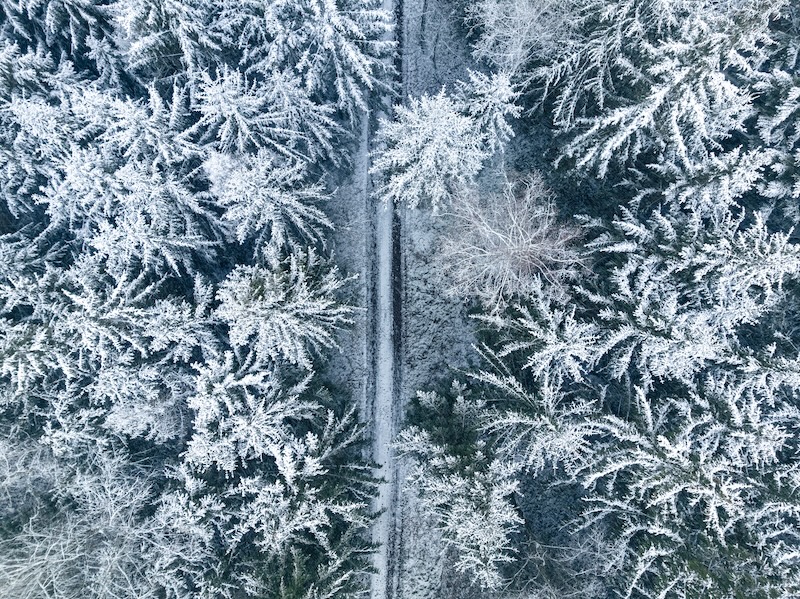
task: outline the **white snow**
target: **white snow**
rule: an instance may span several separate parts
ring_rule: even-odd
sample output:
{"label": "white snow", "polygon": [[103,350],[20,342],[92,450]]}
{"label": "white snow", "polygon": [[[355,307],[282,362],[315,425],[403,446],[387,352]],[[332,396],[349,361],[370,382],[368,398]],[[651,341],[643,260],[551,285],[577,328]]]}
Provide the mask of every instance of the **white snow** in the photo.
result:
{"label": "white snow", "polygon": [[385,480],[380,486],[375,506],[381,513],[373,529],[373,541],[381,544],[375,562],[377,570],[373,578],[372,599],[391,597],[390,580],[394,522],[394,499],[396,495],[396,471],[391,443],[395,433],[395,376],[392,272],[392,225],[393,211],[391,205],[378,205],[376,209],[377,288],[377,330],[375,396],[373,407],[373,458],[379,466],[378,475]]}
{"label": "white snow", "polygon": [[[372,541],[379,545],[373,560],[376,569],[371,582],[371,599],[387,599],[394,596],[391,573],[393,569],[393,550],[395,523],[394,507],[397,494],[397,479],[392,444],[396,430],[396,411],[394,313],[393,307],[394,293],[392,277],[393,271],[393,238],[392,233],[394,209],[392,204],[379,202],[375,199],[375,247],[377,270],[374,283],[375,307],[373,332],[375,357],[374,388],[375,392],[371,415],[373,447],[373,459],[378,467],[376,474],[383,480],[379,487],[374,506],[379,515],[372,529]],[[395,0],[383,0],[383,8],[392,15],[395,11]],[[365,144],[369,150],[369,136],[362,138],[362,148]],[[364,127],[369,127],[371,119],[364,119]],[[371,186],[367,184],[366,189],[371,191]]]}

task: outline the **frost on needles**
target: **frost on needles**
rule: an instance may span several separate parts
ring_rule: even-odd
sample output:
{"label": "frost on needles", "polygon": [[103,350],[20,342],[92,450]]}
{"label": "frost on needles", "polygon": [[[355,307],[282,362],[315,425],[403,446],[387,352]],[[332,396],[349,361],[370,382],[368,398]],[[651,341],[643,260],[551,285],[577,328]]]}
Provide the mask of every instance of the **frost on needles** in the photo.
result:
{"label": "frost on needles", "polygon": [[[481,145],[474,159],[448,160],[471,145],[459,137],[463,119],[481,131],[472,112],[457,107],[466,90],[483,88],[474,78],[436,97],[415,99],[384,132],[389,144],[382,160],[419,195],[407,196],[411,206],[444,206],[442,252],[451,292],[463,298],[476,320],[483,366],[434,382],[412,402],[409,424],[396,445],[411,461],[411,485],[436,523],[461,581],[499,596],[660,598],[796,597],[800,591],[799,476],[798,280],[800,257],[795,231],[798,218],[798,11],[796,4],[782,0],[704,1],[581,0],[554,2],[478,0],[465,8],[476,62],[507,77],[515,112],[506,112],[516,137],[500,146]],[[434,102],[454,123],[429,143],[439,164],[408,146],[422,137],[397,135],[396,130],[414,131]],[[545,157],[530,155],[522,135],[538,136]],[[387,199],[400,197],[391,178],[383,190]]]}
{"label": "frost on needles", "polygon": [[0,3],[0,389],[1,404],[0,597],[19,599],[312,597],[360,596],[368,563],[369,501],[376,485],[362,456],[363,429],[346,394],[325,390],[316,371],[352,312],[340,299],[348,280],[330,263],[325,238],[333,226],[324,212],[326,171],[346,162],[349,133],[372,91],[385,88],[393,45],[381,36],[392,27],[390,17],[371,2],[166,2],[151,0],[81,2],[49,1]]}

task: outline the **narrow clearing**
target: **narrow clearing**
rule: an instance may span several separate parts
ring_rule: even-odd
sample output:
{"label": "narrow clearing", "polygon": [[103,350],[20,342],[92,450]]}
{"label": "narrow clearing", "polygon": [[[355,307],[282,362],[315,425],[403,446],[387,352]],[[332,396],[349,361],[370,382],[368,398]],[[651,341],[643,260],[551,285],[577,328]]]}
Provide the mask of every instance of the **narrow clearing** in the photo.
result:
{"label": "narrow clearing", "polygon": [[[399,229],[395,229],[395,211],[391,204],[383,204],[373,198],[374,238],[374,253],[376,268],[373,272],[372,291],[372,340],[367,340],[367,346],[373,348],[374,397],[371,402],[370,419],[372,425],[373,459],[377,465],[376,475],[382,479],[375,502],[375,508],[380,514],[373,528],[372,541],[378,546],[374,563],[376,570],[371,579],[371,599],[389,599],[395,596],[395,508],[397,504],[399,484],[391,443],[395,435],[399,416],[399,317],[400,313],[399,294],[400,277],[399,262]],[[375,126],[377,119],[370,115],[364,119],[361,151],[369,157],[371,128]],[[383,8],[401,20],[401,0],[384,0]],[[368,166],[365,173],[365,189],[368,194],[373,193]],[[378,118],[386,116],[378,112]]]}
{"label": "narrow clearing", "polygon": [[376,210],[376,248],[378,269],[376,284],[376,309],[375,396],[372,408],[373,436],[373,459],[379,466],[377,474],[385,481],[380,485],[375,506],[381,513],[373,529],[373,542],[380,544],[375,561],[377,572],[373,575],[372,588],[372,599],[392,598],[394,518],[398,484],[394,458],[391,443],[396,429],[397,391],[395,383],[396,358],[394,313],[392,225],[394,220],[391,206],[379,206]]}
{"label": "narrow clearing", "polygon": [[[448,573],[445,548],[429,517],[422,512],[413,492],[403,491],[408,465],[393,454],[391,443],[400,426],[404,407],[419,389],[428,388],[453,368],[464,368],[469,363],[474,339],[460,300],[444,296],[442,267],[437,258],[436,245],[445,223],[425,209],[385,206],[372,197],[367,209],[371,239],[367,242],[368,282],[366,345],[370,366],[365,397],[365,417],[371,424],[376,475],[383,479],[374,506],[381,513],[373,528],[372,541],[377,545],[371,587],[371,599],[439,599],[453,595],[454,582]],[[396,16],[396,37],[400,59],[397,65],[401,95],[395,102],[424,93],[437,93],[444,86],[451,86],[456,79],[466,77],[465,68],[470,59],[464,31],[448,3],[441,0],[384,0],[383,8]],[[372,137],[379,118],[389,116],[378,112],[364,121],[358,157],[368,201],[374,190],[368,171]]]}

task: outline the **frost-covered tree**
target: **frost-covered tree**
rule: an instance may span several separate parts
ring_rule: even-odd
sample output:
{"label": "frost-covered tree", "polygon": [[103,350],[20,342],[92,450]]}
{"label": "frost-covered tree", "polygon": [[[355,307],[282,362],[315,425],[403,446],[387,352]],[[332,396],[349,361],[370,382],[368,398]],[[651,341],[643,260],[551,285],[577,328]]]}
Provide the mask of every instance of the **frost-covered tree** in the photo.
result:
{"label": "frost-covered tree", "polygon": [[219,306],[215,312],[216,317],[228,325],[231,344],[239,351],[249,356],[248,360],[257,369],[280,359],[310,370],[312,366],[312,353],[336,346],[334,335],[335,330],[350,322],[351,307],[336,302],[335,295],[344,283],[336,267],[326,270],[313,250],[304,255],[290,255],[285,262],[270,268],[258,266],[241,266],[236,268],[221,285],[217,295]]}
{"label": "frost-covered tree", "polygon": [[710,222],[691,214],[656,212],[649,221],[641,222],[627,212],[613,224],[618,233],[602,233],[592,244],[602,253],[622,258],[622,264],[611,269],[607,274],[615,293],[603,298],[595,295],[608,340],[603,351],[610,360],[608,367],[613,376],[621,377],[635,366],[637,378],[646,390],[664,377],[687,382],[711,362],[745,363],[740,354],[739,327],[758,322],[784,295],[783,284],[787,277],[796,276],[800,262],[798,247],[784,233],[770,233],[758,214],[752,224],[743,226],[744,213],[728,215],[718,222]]}
{"label": "frost-covered tree", "polygon": [[798,219],[796,201],[800,194],[798,179],[800,136],[800,89],[797,78],[800,67],[800,50],[797,39],[799,30],[797,8],[791,3],[773,28],[773,36],[777,42],[770,48],[769,72],[764,74],[756,85],[758,117],[757,126],[761,142],[772,160],[763,183],[763,195],[776,203],[795,223]]}
{"label": "frost-covered tree", "polygon": [[442,91],[438,95],[411,99],[408,107],[396,106],[396,120],[383,122],[378,137],[380,148],[374,159],[372,172],[382,178],[378,190],[379,197],[388,202],[404,203],[413,208],[423,204],[430,204],[435,211],[443,207],[474,181],[488,155],[480,130],[474,118],[460,113],[457,104]]}
{"label": "frost-covered tree", "polygon": [[523,84],[529,83],[531,65],[538,61],[547,62],[563,51],[564,44],[573,41],[573,29],[577,30],[580,2],[552,0],[521,0],[517,2],[505,2],[501,0],[483,0],[467,6],[467,20],[477,34],[472,47],[476,57],[490,62]]}
{"label": "frost-covered tree", "polygon": [[[537,334],[528,344],[515,341],[505,351],[529,354],[525,367],[540,375],[576,381],[592,395],[602,391],[603,402],[589,419],[592,444],[572,470],[587,490],[586,526],[603,525],[610,543],[609,579],[623,596],[636,597],[745,594],[756,598],[796,592],[797,563],[793,557],[798,537],[790,529],[798,508],[790,490],[797,466],[791,452],[796,430],[795,383],[792,377],[769,383],[772,367],[764,369],[776,349],[751,339],[747,329],[768,317],[782,297],[784,282],[798,273],[797,249],[784,234],[769,234],[759,218],[749,225],[733,214],[713,225],[694,216],[656,214],[648,223],[637,223],[629,215],[615,223],[619,232],[600,235],[595,246],[604,253],[624,259],[610,261],[609,289],[583,292],[592,307],[583,319],[598,313],[586,353],[552,354],[550,335]],[[789,364],[798,358],[789,350],[783,362],[786,373],[795,370]],[[555,368],[542,362],[541,353],[553,355]],[[774,548],[766,539],[778,534]]]}
{"label": "frost-covered tree", "polygon": [[336,157],[332,142],[343,130],[331,117],[331,105],[314,103],[299,86],[299,80],[283,72],[275,72],[265,81],[247,77],[241,71],[224,67],[214,78],[205,71],[201,74],[194,107],[202,116],[186,135],[198,135],[201,144],[216,140],[216,149],[224,153],[246,153],[267,147],[290,157],[316,158],[320,156]]}
{"label": "frost-covered tree", "polygon": [[582,474],[590,493],[585,525],[602,522],[609,529],[611,578],[626,596],[689,596],[701,593],[712,598],[740,594],[755,597],[790,596],[797,592],[797,532],[792,523],[799,508],[791,490],[798,466],[785,452],[794,443],[797,409],[780,401],[777,412],[761,396],[741,395],[723,387],[707,387],[701,395],[686,397],[653,397],[636,388],[637,400],[624,420],[609,415],[600,423],[604,441]]}
{"label": "frost-covered tree", "polygon": [[146,98],[138,99],[123,99],[95,87],[79,90],[72,99],[72,109],[93,128],[99,131],[97,141],[103,152],[123,160],[141,163],[154,171],[172,169],[180,173],[201,156],[201,149],[189,141],[182,133],[191,123],[185,86],[176,85],[163,95],[155,86],[148,87]]}
{"label": "frost-covered tree", "polygon": [[[346,162],[346,137],[370,90],[384,85],[392,43],[380,39],[391,27],[386,13],[361,3],[215,3],[204,0],[0,1],[0,432],[0,596],[10,598],[238,599],[244,597],[360,597],[371,548],[365,539],[375,485],[361,445],[363,432],[352,406],[339,394],[335,400],[317,383],[316,371],[352,312],[336,298],[345,280],[328,261],[325,237],[332,224],[322,211],[327,167]],[[257,45],[244,29],[264,26],[272,37]]]}
{"label": "frost-covered tree", "polygon": [[486,29],[476,48],[481,55],[496,59],[501,68],[516,68],[517,80],[537,87],[556,126],[573,135],[562,152],[579,166],[595,169],[602,178],[612,163],[627,165],[638,161],[670,163],[690,172],[720,150],[731,136],[743,130],[752,112],[753,83],[771,42],[770,24],[788,4],[783,0],[751,0],[747,2],[621,1],[583,0],[534,7],[522,2],[520,10],[536,14],[533,20],[515,21],[510,9],[493,2],[480,3],[473,13],[478,26]]}
{"label": "frost-covered tree", "polygon": [[[98,265],[89,261],[63,275],[49,265],[38,277],[33,272],[2,289],[3,319],[0,334],[2,341],[2,374],[5,384],[4,404],[28,417],[36,416],[45,430],[44,440],[57,452],[69,452],[75,444],[98,441],[111,434],[124,438],[146,438],[163,444],[182,435],[186,401],[191,383],[186,363],[197,355],[215,355],[217,342],[206,324],[202,306],[202,291],[198,292],[196,308],[172,298],[157,298],[154,286],[135,281],[111,281],[95,270]],[[27,310],[31,315],[16,321],[10,317],[15,310]]]}
{"label": "frost-covered tree", "polygon": [[335,105],[328,101],[323,102],[312,99],[302,84],[301,78],[288,69],[284,71],[274,71],[269,74],[261,88],[266,97],[268,109],[278,128],[277,140],[287,139],[285,143],[291,142],[291,149],[300,153],[312,162],[321,159],[331,159],[335,164],[341,160],[343,153],[335,144],[346,136],[346,130],[335,118]]}
{"label": "frost-covered tree", "polygon": [[223,67],[222,71],[213,77],[207,72],[202,73],[194,108],[202,115],[194,129],[202,132],[201,142],[217,139],[217,149],[224,153],[236,152],[241,153],[263,146],[271,137],[272,130],[276,127],[269,115],[265,114],[266,100],[263,94],[259,92],[256,82],[250,81],[238,70]]}
{"label": "frost-covered tree", "polygon": [[268,3],[253,1],[240,2],[228,1],[223,3],[220,18],[214,23],[214,30],[228,45],[241,50],[241,64],[248,73],[259,73],[268,78],[275,72],[291,71],[300,75],[303,89],[319,101],[332,102],[352,119],[356,112],[366,107],[365,99],[367,91],[387,87],[386,81],[391,73],[389,58],[394,51],[394,42],[386,38],[393,26],[390,18],[376,0],[302,0],[298,2],[281,1]]}
{"label": "frost-covered tree", "polygon": [[502,565],[513,561],[513,548],[510,537],[522,522],[509,498],[517,491],[516,465],[492,458],[490,450],[483,444],[474,440],[476,419],[482,405],[464,396],[464,388],[454,384],[448,398],[429,392],[419,392],[416,401],[418,409],[426,413],[427,417],[455,424],[454,439],[459,445],[457,450],[435,441],[429,431],[416,427],[408,427],[398,435],[397,446],[400,451],[414,460],[409,480],[420,497],[422,507],[436,518],[437,526],[445,541],[455,552],[454,568],[484,588],[497,589],[503,585]]}
{"label": "frost-covered tree", "polygon": [[[201,194],[195,193],[193,176],[182,170],[187,161],[196,157],[197,151],[190,145],[176,141],[171,127],[181,125],[182,119],[172,111],[168,113],[154,90],[147,108],[137,103],[123,101],[94,89],[83,90],[73,81],[60,85],[55,104],[40,96],[26,97],[13,96],[10,102],[9,124],[16,137],[7,148],[18,150],[8,157],[9,184],[16,178],[24,187],[9,190],[9,210],[19,214],[24,202],[28,213],[35,203],[44,209],[50,230],[72,231],[61,236],[75,240],[74,251],[81,252],[86,244],[93,247],[123,272],[130,268],[145,268],[160,272],[194,269],[197,259],[207,259],[212,255],[218,233],[215,215]],[[175,167],[171,169],[162,168],[166,159]]]}
{"label": "frost-covered tree", "polygon": [[521,116],[522,108],[515,103],[519,95],[511,81],[510,77],[506,72],[494,73],[488,75],[474,71],[469,71],[469,82],[458,82],[458,94],[461,98],[463,112],[473,118],[478,129],[485,137],[488,148],[491,152],[501,149],[508,140],[514,137],[514,132],[507,119]]}
{"label": "frost-covered tree", "polygon": [[760,147],[750,150],[738,148],[712,156],[690,174],[666,165],[654,165],[651,169],[655,176],[651,184],[637,191],[636,200],[644,204],[652,201],[677,206],[682,206],[699,215],[714,220],[724,219],[731,210],[736,210],[738,206],[751,202],[754,195],[760,193],[770,177],[769,171],[774,163],[775,156],[773,152],[765,151]]}
{"label": "frost-covered tree", "polygon": [[70,141],[78,137],[81,123],[69,118],[69,111],[65,110],[64,95],[60,92],[65,88],[70,89],[81,80],[72,69],[57,65],[55,60],[44,50],[22,52],[16,43],[2,42],[3,83],[2,102],[4,109],[0,115],[2,122],[2,145],[0,149],[0,164],[3,174],[1,186],[5,208],[16,218],[24,218],[34,211],[35,202],[32,197],[47,180],[51,170],[49,159],[69,146]]}
{"label": "frost-covered tree", "polygon": [[126,0],[113,3],[115,34],[119,41],[127,71],[145,83],[158,83],[182,78],[184,73],[195,74],[217,62],[215,58],[222,49],[210,33],[210,27],[215,11],[212,4],[201,0]]}
{"label": "frost-covered tree", "polygon": [[55,58],[65,55],[76,61],[96,70],[102,79],[109,83],[118,84],[121,71],[119,51],[113,37],[112,17],[113,11],[110,2],[87,0],[5,0],[0,5],[0,36],[9,39],[14,39],[31,48],[42,46],[49,48]]}
{"label": "frost-covered tree", "polygon": [[512,298],[531,294],[544,280],[554,287],[573,277],[580,262],[580,256],[574,245],[581,231],[557,223],[553,199],[539,176],[532,176],[524,181],[506,182],[501,192],[480,197],[475,191],[461,196],[452,211],[452,227],[443,246],[443,261],[452,278],[450,292],[460,296],[478,296],[489,309],[499,309]]}
{"label": "frost-covered tree", "polygon": [[77,465],[54,460],[53,456],[40,456],[34,461],[26,461],[34,469],[23,475],[41,481],[36,491],[43,508],[16,522],[6,518],[4,528],[18,526],[17,533],[0,541],[0,596],[24,599],[131,598],[159,597],[167,588],[175,598],[187,598],[200,589],[185,574],[193,567],[198,570],[208,566],[210,534],[192,539],[180,535],[178,521],[165,519],[166,514],[159,507],[154,516],[152,507],[155,501],[154,480],[120,453],[94,452],[90,459]]}
{"label": "frost-covered tree", "polygon": [[[355,422],[354,410],[337,415],[324,394],[311,394],[309,387],[310,376],[290,388],[274,370],[255,372],[241,367],[231,352],[222,359],[197,368],[196,393],[189,401],[194,414],[194,429],[184,459],[184,475],[189,500],[201,504],[214,500],[207,519],[221,531],[225,554],[243,556],[231,565],[231,579],[240,581],[250,596],[281,597],[287,580],[301,573],[290,574],[292,565],[307,568],[295,583],[304,593],[331,587],[345,596],[358,592],[358,574],[365,572],[364,543],[358,539],[371,520],[367,499],[371,495],[374,483],[368,468],[347,463],[357,454],[364,429]],[[213,472],[225,473],[214,487],[199,482]]]}
{"label": "frost-covered tree", "polygon": [[270,263],[276,263],[287,249],[299,248],[303,243],[312,244],[323,239],[323,232],[332,227],[331,222],[317,206],[326,196],[323,184],[308,181],[307,168],[303,163],[286,160],[267,150],[261,150],[256,155],[239,162],[222,154],[212,154],[204,163],[204,167],[212,184],[211,191],[225,209],[223,221],[229,224],[232,236],[239,243],[254,241],[257,255],[262,256]]}
{"label": "frost-covered tree", "polygon": [[263,459],[266,455],[277,462],[285,458],[284,453],[290,451],[295,441],[291,425],[293,421],[307,419],[314,415],[315,405],[299,398],[307,385],[307,380],[295,389],[284,389],[285,384],[267,371],[249,374],[235,371],[233,354],[227,353],[223,360],[216,360],[198,368],[196,379],[197,390],[188,401],[194,415],[193,433],[188,448],[186,459],[201,471],[213,467],[230,475],[248,461]]}
{"label": "frost-covered tree", "polygon": [[[472,412],[470,434],[450,436],[451,424],[422,419],[426,434],[410,429],[416,441],[435,438],[438,454],[456,463],[483,464],[482,473],[490,472],[482,455],[489,454],[494,462],[518,469],[510,475],[523,489],[551,469],[582,487],[581,525],[574,534],[603,537],[604,569],[596,572],[604,587],[626,598],[708,596],[790,597],[798,592],[796,513],[800,508],[794,490],[798,467],[794,450],[798,436],[796,327],[782,316],[800,269],[800,251],[785,233],[771,232],[758,214],[746,219],[738,207],[708,215],[674,208],[661,208],[644,220],[625,210],[611,224],[590,221],[595,274],[573,286],[567,298],[542,285],[506,312],[482,317],[493,346],[482,349],[487,367],[472,378],[485,406]],[[415,482],[424,491],[430,480]]]}
{"label": "frost-covered tree", "polygon": [[[544,108],[562,135],[560,164],[594,171],[631,203],[620,207],[613,221],[585,218],[591,271],[567,284],[532,286],[504,310],[478,317],[487,330],[486,369],[474,375],[474,389],[486,403],[475,418],[471,448],[446,438],[439,451],[464,459],[479,446],[498,462],[514,467],[521,494],[546,484],[554,474],[578,486],[572,522],[574,538],[602,538],[602,568],[591,569],[604,592],[627,598],[746,597],[792,597],[798,593],[797,465],[797,338],[795,290],[800,256],[786,220],[796,222],[797,138],[797,9],[784,1],[704,2],[579,1],[559,3],[478,3],[469,10],[477,54],[509,74],[513,87]],[[525,583],[512,561],[503,571],[515,587],[545,589],[541,568]],[[426,422],[426,434],[440,441],[445,424]],[[531,545],[516,537],[520,568]]]}

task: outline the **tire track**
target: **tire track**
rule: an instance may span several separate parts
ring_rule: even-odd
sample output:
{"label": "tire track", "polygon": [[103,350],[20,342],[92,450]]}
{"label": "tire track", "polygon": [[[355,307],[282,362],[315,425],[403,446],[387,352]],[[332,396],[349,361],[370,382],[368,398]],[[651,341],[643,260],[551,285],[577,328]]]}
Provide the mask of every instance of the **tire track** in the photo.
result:
{"label": "tire track", "polygon": [[[382,479],[373,508],[379,513],[372,530],[372,541],[377,547],[373,562],[376,569],[370,580],[371,599],[394,599],[397,587],[397,509],[400,487],[392,444],[401,415],[400,403],[401,327],[402,306],[401,231],[400,218],[393,205],[371,198],[374,227],[373,245],[375,262],[372,272],[372,323],[370,327],[372,339],[367,343],[373,350],[372,374],[374,383],[370,386],[374,391],[370,407],[370,421],[372,425],[372,456],[376,466],[376,476]],[[406,88],[403,79],[402,0],[383,0],[383,9],[396,17],[395,39],[399,41],[395,68],[400,75],[400,89]],[[366,189],[370,200],[374,187],[369,175],[370,139],[379,118],[390,116],[381,111],[372,118],[366,118],[364,125],[367,129],[362,136],[362,150],[366,152]],[[386,105],[391,105],[391,98],[382,98]]]}

